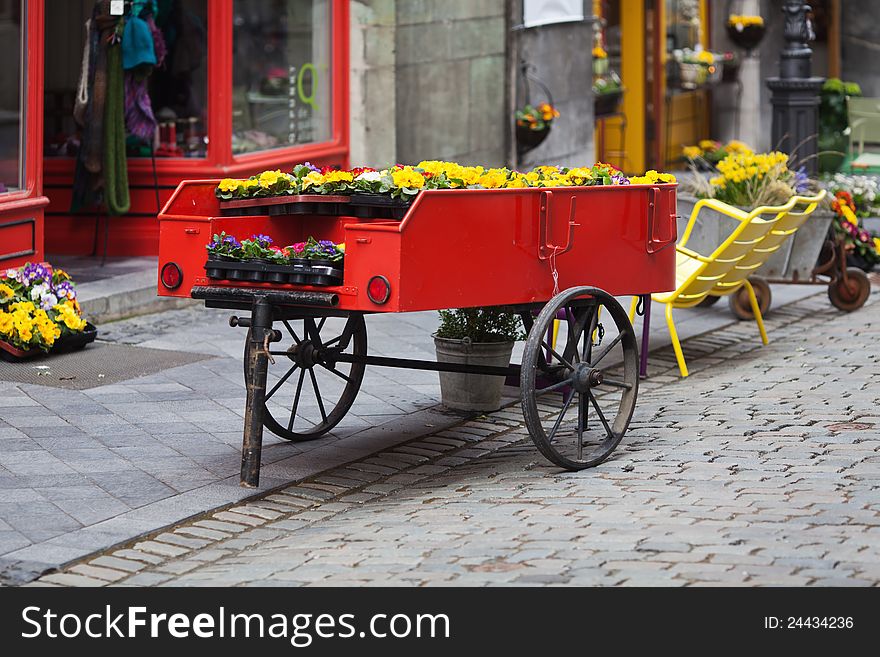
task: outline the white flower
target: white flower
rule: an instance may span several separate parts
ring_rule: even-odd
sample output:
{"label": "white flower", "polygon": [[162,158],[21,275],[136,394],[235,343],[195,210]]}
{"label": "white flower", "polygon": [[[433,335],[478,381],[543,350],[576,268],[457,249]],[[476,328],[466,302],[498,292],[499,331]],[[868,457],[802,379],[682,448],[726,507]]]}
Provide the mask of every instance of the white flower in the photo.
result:
{"label": "white flower", "polygon": [[47,311],[51,309],[58,304],[58,299],[53,293],[43,294],[40,301],[40,305],[42,309]]}
{"label": "white flower", "polygon": [[36,301],[41,298],[46,294],[50,292],[50,288],[47,284],[43,283],[44,284],[37,285],[32,288],[30,293],[30,297],[32,301]]}
{"label": "white flower", "polygon": [[360,181],[373,182],[379,182],[381,179],[381,173],[377,171],[369,171],[361,173],[354,179]]}

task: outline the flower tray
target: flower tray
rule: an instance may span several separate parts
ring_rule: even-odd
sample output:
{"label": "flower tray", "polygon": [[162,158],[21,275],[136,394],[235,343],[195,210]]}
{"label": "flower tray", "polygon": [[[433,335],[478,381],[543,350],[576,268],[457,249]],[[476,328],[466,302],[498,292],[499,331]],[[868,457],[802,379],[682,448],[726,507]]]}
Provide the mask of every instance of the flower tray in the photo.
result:
{"label": "flower tray", "polygon": [[405,200],[377,194],[353,194],[350,198],[350,202],[345,214],[361,218],[376,218],[402,220],[412,204],[412,199]]}
{"label": "flower tray", "polygon": [[623,95],[623,90],[620,89],[615,91],[594,95],[594,117],[599,118],[611,115],[617,112],[620,101]]}
{"label": "flower tray", "polygon": [[739,47],[749,51],[755,48],[762,40],[766,29],[764,25],[749,25],[738,28],[737,26],[728,24],[727,29],[728,37]]}
{"label": "flower tray", "polygon": [[81,349],[96,339],[97,333],[96,327],[89,322],[83,331],[79,333],[60,337],[49,351],[45,352],[37,348],[22,350],[4,341],[0,341],[0,359],[9,362],[19,362],[43,355],[53,355],[70,352]]}
{"label": "flower tray", "polygon": [[285,265],[274,264],[254,261],[232,261],[213,259],[208,259],[205,265],[206,277],[213,279],[234,281],[323,286],[341,285],[343,280],[343,262],[317,261],[303,261]]}
{"label": "flower tray", "polygon": [[345,209],[349,201],[349,197],[340,195],[290,195],[219,201],[222,216],[303,215],[335,215],[345,214]]}

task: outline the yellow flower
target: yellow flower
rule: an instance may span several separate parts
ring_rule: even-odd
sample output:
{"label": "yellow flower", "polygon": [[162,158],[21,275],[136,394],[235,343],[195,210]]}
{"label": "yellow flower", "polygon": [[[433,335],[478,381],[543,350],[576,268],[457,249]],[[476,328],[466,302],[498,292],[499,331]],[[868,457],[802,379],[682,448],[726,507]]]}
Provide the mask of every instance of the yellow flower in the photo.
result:
{"label": "yellow flower", "polygon": [[307,189],[314,185],[314,186],[318,186],[322,185],[325,181],[325,177],[319,172],[312,171],[303,180],[302,186],[303,190]]}
{"label": "yellow flower", "polygon": [[13,329],[13,318],[11,314],[4,312],[0,312],[0,334],[9,336]]}
{"label": "yellow flower", "polygon": [[739,153],[751,155],[754,154],[750,147],[741,141],[735,140],[731,140],[726,144],[725,149],[730,153]]}
{"label": "yellow flower", "polygon": [[265,171],[259,175],[259,185],[264,188],[268,188],[273,185],[276,184],[281,177],[281,173],[279,169],[274,171]]}
{"label": "yellow flower", "polygon": [[243,189],[247,190],[251,189],[260,185],[259,181],[255,179],[247,179],[249,180],[242,181],[241,185]]}
{"label": "yellow flower", "polygon": [[717,149],[718,143],[712,140],[700,140],[698,143],[699,148],[705,151],[713,151]]}
{"label": "yellow flower", "polygon": [[749,26],[764,26],[764,21],[761,16],[741,15],[731,14],[728,19],[728,24],[740,30]]}
{"label": "yellow flower", "polygon": [[28,314],[34,312],[35,308],[34,304],[29,301],[23,301],[21,302],[14,303],[9,306],[10,310],[14,312],[17,311]]}
{"label": "yellow flower", "polygon": [[573,185],[584,185],[589,183],[593,178],[593,174],[590,168],[579,167],[581,168],[573,168],[568,171],[568,176]]}
{"label": "yellow flower", "polygon": [[696,55],[696,60],[700,63],[710,65],[714,63],[715,59],[713,53],[707,50],[700,50]]}
{"label": "yellow flower", "polygon": [[485,188],[490,189],[495,189],[504,186],[507,180],[507,171],[504,169],[496,169],[487,170],[478,180],[479,184]]}
{"label": "yellow flower", "polygon": [[506,183],[503,187],[510,188],[525,188],[529,187],[529,183],[526,178],[522,175],[517,173],[512,176]]}
{"label": "yellow flower", "polygon": [[12,288],[5,284],[0,284],[0,303],[6,303],[14,296],[14,292]]}
{"label": "yellow flower", "polygon": [[419,189],[425,186],[425,179],[423,175],[416,171],[411,167],[407,166],[402,169],[395,170],[392,174],[392,180],[395,186],[399,188]]}
{"label": "yellow flower", "polygon": [[846,221],[847,221],[855,226],[858,226],[858,220],[857,216],[849,206],[842,203],[840,205],[840,209]]}
{"label": "yellow flower", "polygon": [[876,252],[880,253],[880,237],[874,237],[873,240],[874,248]]}
{"label": "yellow flower", "polygon": [[347,171],[332,171],[327,174],[324,177],[325,182],[331,183],[336,182],[353,182],[353,177],[351,173]]}
{"label": "yellow flower", "polygon": [[462,167],[461,173],[460,177],[466,185],[473,185],[478,183],[480,177],[485,171],[482,166],[478,166],[474,167]]}
{"label": "yellow flower", "polygon": [[689,159],[694,159],[702,155],[702,149],[698,146],[687,146],[682,149],[683,156]]}
{"label": "yellow flower", "polygon": [[220,181],[218,187],[221,192],[235,192],[242,185],[242,181],[235,179],[227,178]]}
{"label": "yellow flower", "polygon": [[593,58],[598,59],[606,59],[608,55],[606,51],[600,46],[597,46],[592,49],[592,54]]}
{"label": "yellow flower", "polygon": [[343,253],[345,253],[345,243],[341,243],[337,244],[337,250]]}

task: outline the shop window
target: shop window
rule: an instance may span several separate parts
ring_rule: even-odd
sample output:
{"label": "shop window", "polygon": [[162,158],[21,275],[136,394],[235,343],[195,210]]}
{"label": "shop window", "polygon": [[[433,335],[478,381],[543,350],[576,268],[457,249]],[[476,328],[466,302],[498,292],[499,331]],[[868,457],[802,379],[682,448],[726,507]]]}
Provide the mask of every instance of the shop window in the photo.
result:
{"label": "shop window", "polygon": [[[131,157],[205,157],[207,145],[207,79],[208,75],[207,0],[135,0],[124,4],[128,17],[135,13],[147,26],[147,44],[134,38],[140,45],[122,54],[128,68],[123,74],[126,111],[127,153]],[[93,90],[89,84],[81,84],[83,70],[95,65],[94,50],[86,49],[86,21],[92,17],[96,6],[107,5],[105,0],[46,0],[45,32],[45,152],[47,156],[76,156],[82,145],[83,108]]]}
{"label": "shop window", "polygon": [[16,190],[22,187],[23,156],[22,145],[23,106],[22,102],[23,90],[22,52],[25,39],[23,27],[23,2],[19,0],[2,0],[0,4],[0,85],[0,194]]}
{"label": "shop window", "polygon": [[239,154],[290,146],[328,141],[331,137],[331,27],[330,4],[328,0],[234,0],[233,120],[232,151]]}

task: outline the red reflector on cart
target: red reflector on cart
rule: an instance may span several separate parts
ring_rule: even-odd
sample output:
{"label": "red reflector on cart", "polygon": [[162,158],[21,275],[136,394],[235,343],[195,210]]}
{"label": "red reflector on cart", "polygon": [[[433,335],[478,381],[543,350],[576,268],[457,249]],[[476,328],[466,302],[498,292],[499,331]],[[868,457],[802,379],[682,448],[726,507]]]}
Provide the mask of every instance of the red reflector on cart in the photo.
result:
{"label": "red reflector on cart", "polygon": [[160,278],[163,286],[170,290],[174,290],[181,286],[182,280],[182,272],[180,268],[176,263],[171,262],[164,265],[161,271]]}
{"label": "red reflector on cart", "polygon": [[367,288],[367,296],[373,303],[380,304],[384,304],[389,300],[391,292],[391,287],[388,279],[383,276],[375,276],[370,279]]}

